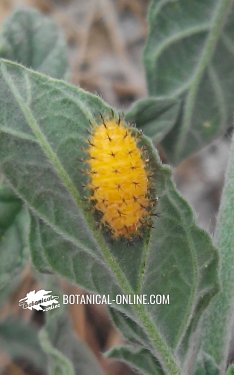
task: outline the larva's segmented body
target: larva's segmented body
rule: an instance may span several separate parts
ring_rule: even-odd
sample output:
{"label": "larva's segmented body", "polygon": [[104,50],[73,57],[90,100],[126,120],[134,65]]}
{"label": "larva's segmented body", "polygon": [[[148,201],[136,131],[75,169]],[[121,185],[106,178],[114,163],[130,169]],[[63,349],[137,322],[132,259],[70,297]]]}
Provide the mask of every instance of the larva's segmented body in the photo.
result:
{"label": "larva's segmented body", "polygon": [[96,210],[102,213],[102,217],[101,222],[110,229],[114,238],[122,237],[129,238],[136,234],[139,234],[139,230],[144,224],[149,225],[151,224],[152,201],[150,197],[149,175],[141,148],[138,147],[137,137],[133,134],[124,121],[113,119],[103,119],[101,123],[94,125],[92,130],[88,148],[88,161],[90,181],[89,180],[90,196]]}

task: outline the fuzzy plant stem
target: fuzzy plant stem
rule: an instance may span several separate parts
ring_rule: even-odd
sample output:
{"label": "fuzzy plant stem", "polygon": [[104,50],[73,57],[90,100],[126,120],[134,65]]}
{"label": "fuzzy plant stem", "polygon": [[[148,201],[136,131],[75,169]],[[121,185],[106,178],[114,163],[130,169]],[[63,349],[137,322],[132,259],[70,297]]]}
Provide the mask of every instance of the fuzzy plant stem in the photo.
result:
{"label": "fuzzy plant stem", "polygon": [[213,357],[213,358],[220,369],[220,374],[224,374],[226,366],[229,346],[230,342],[234,315],[233,313],[234,299],[234,132],[233,134],[229,162],[228,164],[218,217],[217,227],[215,234],[215,239],[220,255],[220,272],[221,290],[214,299],[208,311],[204,324],[202,348],[203,351]]}

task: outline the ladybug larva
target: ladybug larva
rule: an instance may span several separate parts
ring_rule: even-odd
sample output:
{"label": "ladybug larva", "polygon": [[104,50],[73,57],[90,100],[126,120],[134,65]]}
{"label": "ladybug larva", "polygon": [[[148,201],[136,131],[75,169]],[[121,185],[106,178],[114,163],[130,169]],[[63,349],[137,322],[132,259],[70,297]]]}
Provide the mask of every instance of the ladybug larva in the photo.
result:
{"label": "ladybug larva", "polygon": [[142,148],[138,147],[137,129],[133,132],[124,120],[115,117],[107,118],[101,117],[101,122],[93,125],[90,134],[87,152],[88,156],[87,161],[88,167],[90,199],[96,210],[102,214],[101,223],[109,228],[114,238],[122,237],[129,238],[138,234],[143,227],[152,225],[151,221],[152,209],[154,200],[150,197],[150,175]]}

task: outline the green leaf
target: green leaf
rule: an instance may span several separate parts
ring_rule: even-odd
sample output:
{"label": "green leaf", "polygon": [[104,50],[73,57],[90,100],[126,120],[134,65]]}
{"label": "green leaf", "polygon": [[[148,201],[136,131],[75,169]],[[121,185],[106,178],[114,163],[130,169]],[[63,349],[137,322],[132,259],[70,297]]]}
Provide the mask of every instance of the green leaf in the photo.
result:
{"label": "green leaf", "polygon": [[201,352],[203,353],[199,353],[198,358],[197,367],[194,374],[197,375],[219,375],[221,374],[219,369],[213,358],[205,353]]}
{"label": "green leaf", "polygon": [[234,300],[233,296],[234,280],[233,266],[234,262],[234,217],[233,213],[234,207],[234,134],[233,134],[229,160],[227,168],[225,180],[215,233],[215,240],[219,249],[220,259],[220,272],[221,290],[214,299],[207,312],[204,318],[202,329],[201,351],[212,357],[219,368],[221,374],[225,373],[228,357],[228,347],[231,341],[232,329],[234,320],[233,315],[233,306]]}
{"label": "green leaf", "polygon": [[66,45],[63,34],[52,20],[33,9],[27,8],[19,8],[8,18],[4,24],[2,34],[0,37],[0,57],[15,61],[35,70],[45,73],[55,78],[65,78],[68,73],[68,63]]}
{"label": "green leaf", "polygon": [[4,353],[9,355],[13,360],[22,359],[29,361],[31,365],[32,364],[39,370],[45,371],[46,367],[46,357],[43,352],[41,348],[38,340],[37,331],[36,327],[29,323],[22,320],[10,317],[0,323],[0,345],[1,349]]}
{"label": "green leaf", "polygon": [[160,366],[150,352],[143,348],[137,346],[133,347],[127,346],[118,346],[120,347],[115,347],[106,353],[106,356],[110,358],[114,358],[127,363],[140,372],[145,375],[159,375],[163,374],[162,370],[161,370]]}
{"label": "green leaf", "polygon": [[226,375],[234,375],[234,365],[233,364],[229,366],[227,370]]}
{"label": "green leaf", "polygon": [[153,141],[157,143],[162,141],[175,124],[180,106],[180,102],[176,100],[168,99],[163,99],[159,98],[149,97],[150,98],[140,100],[134,103],[130,110],[126,114],[126,119],[131,122],[135,123],[137,127],[143,130],[145,135],[151,137]]}
{"label": "green leaf", "polygon": [[0,187],[0,260],[1,258],[0,267],[0,300],[3,301],[11,291],[14,283],[14,278],[17,277],[25,264],[29,253],[29,239],[30,221],[28,211],[23,206],[19,199],[15,197],[11,190],[7,188]]}
{"label": "green leaf", "polygon": [[68,315],[64,312],[62,307],[51,312],[47,313],[47,320],[45,328],[42,329],[39,335],[42,348],[48,356],[49,366],[49,375],[77,375],[75,374],[84,375],[104,375],[97,361],[94,356],[84,343],[81,342],[75,335],[69,321]]}
{"label": "green leaf", "polygon": [[196,0],[182,0],[178,1],[170,0],[152,0],[148,15],[149,33],[144,54],[144,58],[149,94],[153,96],[174,99],[181,98],[181,114],[177,119],[175,127],[168,135],[163,143],[170,160],[177,162],[209,143],[223,133],[230,125],[233,114],[233,96],[234,86],[233,67],[234,39],[233,12],[226,18],[232,4],[232,0],[208,0],[204,1]]}
{"label": "green leaf", "polygon": [[190,207],[178,193],[171,179],[170,169],[160,163],[157,154],[152,145],[146,137],[141,137],[141,143],[148,151],[155,187],[160,200],[158,209],[161,213],[160,219],[155,219],[155,228],[142,239],[136,240],[130,247],[122,240],[111,241],[109,236],[96,228],[96,220],[83,200],[84,192],[82,185],[86,180],[79,170],[83,167],[80,158],[85,157],[84,150],[88,136],[89,121],[93,122],[98,121],[99,113],[111,114],[111,108],[98,97],[64,83],[31,71],[13,63],[2,61],[0,68],[0,100],[2,104],[0,112],[0,166],[7,180],[18,194],[28,205],[33,215],[31,236],[32,256],[37,267],[51,269],[92,291],[102,294],[109,294],[112,300],[119,294],[153,294],[170,295],[170,305],[119,304],[113,303],[112,308],[130,319],[138,329],[140,342],[156,357],[166,374],[180,374],[178,361],[175,357],[175,352],[180,350],[182,340],[194,332],[198,319],[211,298],[217,292],[217,253],[208,235],[196,226]]}

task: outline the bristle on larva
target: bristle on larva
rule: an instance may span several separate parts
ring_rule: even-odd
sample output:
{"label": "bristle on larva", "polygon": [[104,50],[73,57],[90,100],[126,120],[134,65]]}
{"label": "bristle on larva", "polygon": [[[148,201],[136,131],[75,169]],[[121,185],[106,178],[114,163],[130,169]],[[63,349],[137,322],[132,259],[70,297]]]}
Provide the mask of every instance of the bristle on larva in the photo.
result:
{"label": "bristle on larva", "polygon": [[123,237],[129,238],[136,234],[139,234],[139,229],[145,224],[150,226],[150,214],[152,202],[149,196],[149,178],[147,169],[142,150],[138,147],[137,138],[131,131],[123,120],[113,118],[111,119],[106,119],[102,117],[100,124],[94,125],[88,143],[87,154],[88,152],[89,179],[90,199],[93,203],[96,210],[102,213],[102,223],[110,229],[114,238]]}

